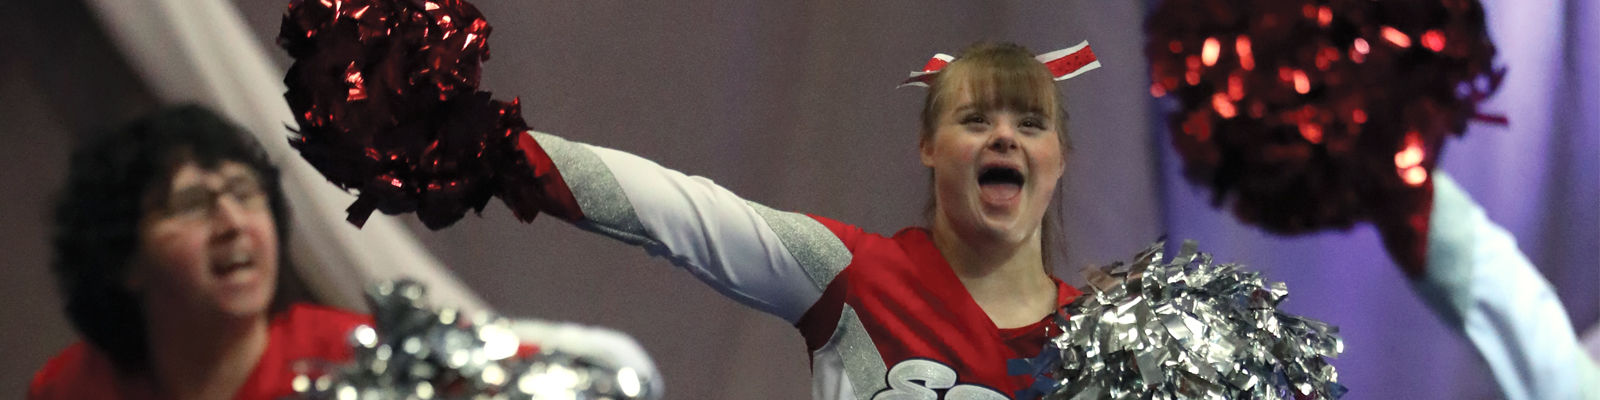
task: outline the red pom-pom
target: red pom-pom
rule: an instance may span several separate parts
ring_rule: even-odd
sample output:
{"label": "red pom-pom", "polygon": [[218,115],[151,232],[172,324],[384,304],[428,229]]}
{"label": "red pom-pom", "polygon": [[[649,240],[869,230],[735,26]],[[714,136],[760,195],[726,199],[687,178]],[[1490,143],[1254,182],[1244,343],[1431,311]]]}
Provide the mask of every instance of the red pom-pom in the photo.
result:
{"label": "red pom-pom", "polygon": [[1382,228],[1403,235],[1424,234],[1431,200],[1430,170],[1436,165],[1445,137],[1463,132],[1469,119],[1479,116],[1478,104],[1496,89],[1503,73],[1492,65],[1495,49],[1487,34],[1482,6],[1475,0],[1374,1],[1366,0],[1165,0],[1146,22],[1154,96],[1176,98],[1177,107],[1169,115],[1172,141],[1182,157],[1188,180],[1211,187],[1215,206],[1228,202],[1240,220],[1285,235],[1330,228],[1347,228],[1359,221],[1376,221]]}
{"label": "red pom-pom", "polygon": [[[284,17],[278,42],[295,60],[286,77],[286,98],[301,128],[290,142],[312,166],[341,188],[358,190],[359,198],[348,208],[350,222],[361,225],[374,209],[389,214],[413,212],[431,229],[440,229],[460,219],[468,209],[481,211],[490,197],[517,190],[514,184],[539,181],[516,143],[527,127],[520,115],[520,103],[495,101],[488,92],[478,90],[482,62],[489,57],[487,38],[492,28],[472,5],[459,0],[295,0]],[[537,213],[537,198],[507,203],[521,220],[531,220]]]}

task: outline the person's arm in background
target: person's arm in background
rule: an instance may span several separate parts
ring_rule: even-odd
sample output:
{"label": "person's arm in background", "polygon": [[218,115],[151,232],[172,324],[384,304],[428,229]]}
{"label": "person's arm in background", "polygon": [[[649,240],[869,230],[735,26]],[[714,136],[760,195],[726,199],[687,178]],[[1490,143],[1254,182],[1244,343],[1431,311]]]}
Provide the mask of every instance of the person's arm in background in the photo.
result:
{"label": "person's arm in background", "polygon": [[1586,350],[1592,359],[1596,360],[1600,360],[1600,323],[1598,323],[1594,326],[1592,326],[1581,336]]}
{"label": "person's arm in background", "polygon": [[1434,199],[1427,236],[1426,269],[1412,278],[1412,286],[1418,294],[1451,328],[1465,335],[1487,363],[1506,398],[1514,400],[1581,399],[1600,399],[1600,371],[1580,343],[1561,303],[1553,289],[1519,249],[1512,234],[1488,219],[1482,208],[1447,175],[1441,172],[1434,175]]}

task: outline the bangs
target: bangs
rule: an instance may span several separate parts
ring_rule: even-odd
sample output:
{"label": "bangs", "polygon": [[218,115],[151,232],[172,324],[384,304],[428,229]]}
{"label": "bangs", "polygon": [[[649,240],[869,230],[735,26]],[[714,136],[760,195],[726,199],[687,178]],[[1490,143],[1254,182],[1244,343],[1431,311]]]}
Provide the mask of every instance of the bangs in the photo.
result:
{"label": "bangs", "polygon": [[1045,66],[1029,57],[1022,60],[1002,58],[980,59],[972,63],[953,69],[943,84],[949,88],[941,88],[949,98],[944,101],[957,101],[952,97],[964,86],[972,96],[972,106],[980,110],[1008,110],[1023,113],[1035,113],[1056,120],[1060,110],[1057,101],[1056,87],[1048,70]]}
{"label": "bangs", "polygon": [[[1064,134],[1066,116],[1057,86],[1049,69],[1024,48],[1017,45],[981,43],[975,45],[941,71],[930,83],[922,114],[922,139],[929,139],[939,124],[941,114],[961,105],[953,103],[962,100],[956,97],[965,88],[972,97],[972,106],[982,111],[1007,110],[1022,113],[1032,113],[1044,116]],[[1063,145],[1067,147],[1066,135],[1062,135]]]}

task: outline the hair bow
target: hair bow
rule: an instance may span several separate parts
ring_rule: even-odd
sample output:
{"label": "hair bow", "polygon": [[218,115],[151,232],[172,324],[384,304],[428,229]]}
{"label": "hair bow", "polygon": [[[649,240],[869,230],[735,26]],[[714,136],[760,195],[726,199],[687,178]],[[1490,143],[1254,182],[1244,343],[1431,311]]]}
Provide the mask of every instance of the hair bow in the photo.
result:
{"label": "hair bow", "polygon": [[[1086,41],[1068,48],[1054,51],[1036,56],[1035,59],[1046,65],[1051,72],[1055,81],[1059,81],[1071,78],[1100,67],[1100,63]],[[947,65],[955,60],[955,56],[940,53],[934,55],[921,70],[910,72],[909,77],[896,87],[915,86],[927,87],[929,82]]]}

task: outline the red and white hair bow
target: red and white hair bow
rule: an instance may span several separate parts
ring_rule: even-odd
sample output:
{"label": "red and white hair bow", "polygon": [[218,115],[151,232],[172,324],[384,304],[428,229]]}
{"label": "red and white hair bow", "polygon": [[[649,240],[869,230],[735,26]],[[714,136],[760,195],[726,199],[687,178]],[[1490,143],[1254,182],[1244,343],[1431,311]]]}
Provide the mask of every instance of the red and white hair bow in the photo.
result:
{"label": "red and white hair bow", "polygon": [[[1036,56],[1035,59],[1046,65],[1051,72],[1055,81],[1059,81],[1071,78],[1091,70],[1098,69],[1101,65],[1086,41],[1065,49],[1054,51]],[[915,86],[927,87],[934,77],[956,57],[940,53],[933,56],[921,70],[911,72],[906,80],[896,87]]]}

